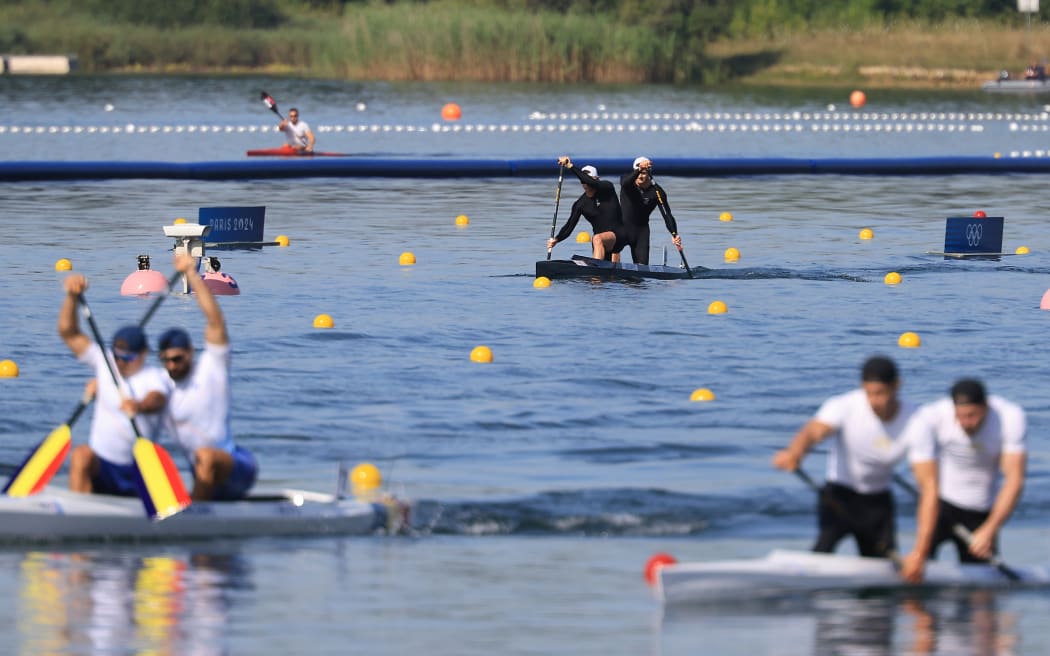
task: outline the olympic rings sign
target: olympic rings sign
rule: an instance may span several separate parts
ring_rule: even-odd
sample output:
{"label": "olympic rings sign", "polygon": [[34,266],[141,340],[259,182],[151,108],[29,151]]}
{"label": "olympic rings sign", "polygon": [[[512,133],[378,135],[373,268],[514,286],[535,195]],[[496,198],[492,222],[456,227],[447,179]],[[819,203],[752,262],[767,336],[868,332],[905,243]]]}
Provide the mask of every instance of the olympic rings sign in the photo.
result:
{"label": "olympic rings sign", "polygon": [[970,248],[977,247],[981,243],[983,236],[983,225],[979,223],[971,223],[966,226],[965,231],[967,243]]}

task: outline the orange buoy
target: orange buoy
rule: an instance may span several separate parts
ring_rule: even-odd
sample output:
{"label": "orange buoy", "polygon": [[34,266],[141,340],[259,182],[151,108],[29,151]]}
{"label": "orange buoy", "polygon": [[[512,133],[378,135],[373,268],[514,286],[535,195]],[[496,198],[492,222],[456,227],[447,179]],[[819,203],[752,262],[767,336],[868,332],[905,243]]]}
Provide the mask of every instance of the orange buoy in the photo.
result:
{"label": "orange buoy", "polygon": [[655,585],[658,570],[665,566],[677,563],[677,561],[671,554],[660,552],[653,555],[647,562],[644,571],[644,577],[649,585]]}
{"label": "orange buoy", "polygon": [[447,121],[455,121],[460,119],[462,115],[461,109],[458,104],[450,102],[443,106],[441,112],[442,118]]}
{"label": "orange buoy", "polygon": [[849,100],[851,106],[857,109],[863,107],[866,103],[866,94],[862,91],[858,90],[854,90],[850,95]]}

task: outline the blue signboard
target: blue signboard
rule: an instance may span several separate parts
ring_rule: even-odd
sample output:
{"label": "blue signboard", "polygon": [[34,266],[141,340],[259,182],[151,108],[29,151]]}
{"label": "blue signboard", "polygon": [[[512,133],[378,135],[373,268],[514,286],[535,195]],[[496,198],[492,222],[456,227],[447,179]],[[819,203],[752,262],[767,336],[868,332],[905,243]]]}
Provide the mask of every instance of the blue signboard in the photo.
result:
{"label": "blue signboard", "polygon": [[246,207],[205,207],[199,208],[199,214],[198,223],[202,225],[210,225],[211,229],[206,239],[209,244],[220,244],[226,242],[263,242],[263,237],[265,214],[265,206],[250,206]]}
{"label": "blue signboard", "polygon": [[954,254],[1001,254],[1004,217],[950,217],[946,219],[944,252]]}

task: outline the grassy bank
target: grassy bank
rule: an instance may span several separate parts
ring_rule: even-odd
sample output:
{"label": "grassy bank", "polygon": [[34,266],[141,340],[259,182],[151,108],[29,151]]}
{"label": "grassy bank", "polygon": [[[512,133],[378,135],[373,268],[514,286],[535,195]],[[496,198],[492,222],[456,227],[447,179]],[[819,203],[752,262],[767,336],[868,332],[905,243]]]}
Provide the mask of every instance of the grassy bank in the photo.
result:
{"label": "grassy bank", "polygon": [[565,15],[548,11],[528,12],[443,4],[352,4],[342,12],[299,10],[275,29],[234,29],[213,24],[184,26],[175,29],[101,19],[80,9],[79,3],[0,2],[0,54],[76,54],[82,72],[268,72],[354,80],[438,80],[629,83],[638,82],[740,83],[762,85],[863,85],[871,87],[972,87],[1006,68],[1018,75],[1028,60],[1050,56],[1050,26],[1035,24],[1029,34],[1020,22],[1014,29],[992,21],[956,21],[932,27],[918,23],[853,29],[794,30],[763,39],[741,38],[710,43],[704,51],[684,50],[664,34],[638,23],[626,28],[602,13]]}

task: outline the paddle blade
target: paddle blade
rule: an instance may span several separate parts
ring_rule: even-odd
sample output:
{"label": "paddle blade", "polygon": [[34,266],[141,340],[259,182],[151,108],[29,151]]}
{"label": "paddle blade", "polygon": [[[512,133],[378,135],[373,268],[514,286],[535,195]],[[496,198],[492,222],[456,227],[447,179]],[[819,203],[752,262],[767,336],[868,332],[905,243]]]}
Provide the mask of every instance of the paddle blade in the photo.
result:
{"label": "paddle blade", "polygon": [[61,425],[49,434],[26,459],[12,477],[4,489],[4,493],[9,496],[22,497],[35,494],[44,488],[61,467],[70,448],[71,442],[71,430],[69,425]]}
{"label": "paddle blade", "polygon": [[191,501],[176,467],[167,451],[163,447],[139,436],[134,446],[134,457],[140,496],[144,504],[147,516],[154,520],[161,520],[178,513],[190,505]]}
{"label": "paddle blade", "polygon": [[265,106],[276,114],[280,115],[278,111],[277,105],[273,98],[264,91],[261,91],[260,97],[262,102]]}

